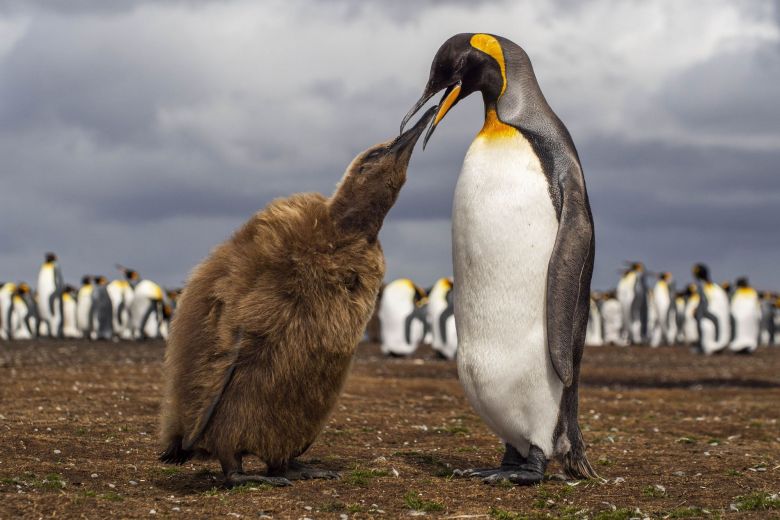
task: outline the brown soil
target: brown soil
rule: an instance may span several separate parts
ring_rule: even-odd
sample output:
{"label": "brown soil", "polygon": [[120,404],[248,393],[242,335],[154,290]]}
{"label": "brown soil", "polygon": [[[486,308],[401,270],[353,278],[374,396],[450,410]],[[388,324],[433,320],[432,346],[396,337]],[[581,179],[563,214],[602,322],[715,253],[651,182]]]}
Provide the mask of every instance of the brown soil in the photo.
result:
{"label": "brown soil", "polygon": [[[560,466],[550,464],[551,479],[536,487],[488,486],[476,481],[449,477],[452,469],[497,464],[502,447],[468,406],[457,381],[454,363],[439,360],[425,347],[412,359],[380,358],[376,345],[362,345],[344,393],[330,423],[303,460],[343,473],[341,481],[304,481],[287,488],[222,488],[218,462],[201,460],[178,468],[157,463],[156,425],[161,384],[162,344],[51,342],[0,343],[0,518],[77,517],[95,518],[160,516],[188,518],[223,517],[395,517],[419,514],[413,510],[454,518],[639,518],[731,516],[757,518],[780,517],[780,473],[780,349],[762,349],[754,356],[699,357],[682,348],[587,348],[581,390],[581,421],[591,460],[606,482],[564,482],[554,478]],[[261,464],[250,459],[246,470],[262,471]]]}

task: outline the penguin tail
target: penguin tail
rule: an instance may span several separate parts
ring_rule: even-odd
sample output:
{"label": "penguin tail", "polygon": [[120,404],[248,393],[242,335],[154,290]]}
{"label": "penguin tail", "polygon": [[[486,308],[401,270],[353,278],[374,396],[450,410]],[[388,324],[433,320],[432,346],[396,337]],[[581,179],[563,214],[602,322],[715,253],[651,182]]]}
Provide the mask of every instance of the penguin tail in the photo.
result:
{"label": "penguin tail", "polygon": [[172,440],[164,452],[159,455],[158,459],[163,463],[181,465],[193,458],[195,453],[194,450],[190,450],[184,449],[182,444],[183,438],[180,436],[176,436]]}

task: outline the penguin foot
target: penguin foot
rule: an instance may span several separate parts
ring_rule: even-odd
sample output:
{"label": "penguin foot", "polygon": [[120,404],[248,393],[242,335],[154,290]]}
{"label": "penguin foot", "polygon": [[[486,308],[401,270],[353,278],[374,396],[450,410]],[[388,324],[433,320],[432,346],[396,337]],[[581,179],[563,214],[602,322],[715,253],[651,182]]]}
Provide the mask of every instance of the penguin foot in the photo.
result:
{"label": "penguin foot", "polygon": [[507,443],[505,455],[499,468],[490,468],[455,470],[452,474],[457,477],[480,478],[485,484],[496,485],[503,481],[507,481],[519,485],[530,485],[538,483],[543,480],[547,464],[547,460],[541,449],[535,446],[530,446],[528,458],[524,457],[511,445]]}
{"label": "penguin foot", "polygon": [[482,482],[491,485],[497,485],[504,481],[508,481],[514,484],[521,485],[531,485],[539,483],[543,480],[545,474],[529,469],[515,469],[510,471],[501,470],[496,472],[489,476],[482,479]]}
{"label": "penguin foot", "polygon": [[295,460],[291,460],[287,465],[286,469],[280,468],[269,469],[268,476],[281,477],[290,481],[299,480],[310,480],[317,479],[336,480],[341,478],[339,473],[332,471],[319,469],[306,465]]}
{"label": "penguin foot", "polygon": [[292,482],[286,478],[274,476],[253,475],[245,474],[233,473],[226,476],[225,485],[229,488],[253,483],[266,484],[276,487],[283,487],[292,485]]}
{"label": "penguin foot", "polygon": [[455,477],[474,478],[480,478],[485,484],[498,485],[503,481],[507,481],[519,485],[529,485],[538,483],[543,480],[544,474],[530,468],[510,467],[501,467],[499,468],[484,468],[476,469],[456,470],[452,473]]}

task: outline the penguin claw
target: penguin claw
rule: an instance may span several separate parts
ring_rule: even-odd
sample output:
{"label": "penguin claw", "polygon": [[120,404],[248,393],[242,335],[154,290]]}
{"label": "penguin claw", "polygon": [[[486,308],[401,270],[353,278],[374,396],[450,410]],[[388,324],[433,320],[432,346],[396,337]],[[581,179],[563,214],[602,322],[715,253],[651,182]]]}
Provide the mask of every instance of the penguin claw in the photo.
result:
{"label": "penguin claw", "polygon": [[341,478],[340,474],[334,471],[320,469],[303,464],[297,461],[291,461],[285,471],[269,471],[269,475],[281,477],[290,480],[288,481],[321,479],[330,480],[338,480]]}
{"label": "penguin claw", "polygon": [[501,470],[500,469],[494,468],[471,468],[461,470],[457,469],[453,471],[453,476],[457,477],[470,478],[484,478],[489,476]]}
{"label": "penguin claw", "polygon": [[531,485],[540,483],[543,479],[544,475],[533,471],[519,469],[517,470],[504,471],[500,470],[482,479],[483,483],[490,485],[498,485],[503,481],[507,481],[513,484],[520,485]]}
{"label": "penguin claw", "polygon": [[227,478],[225,483],[228,488],[254,483],[270,485],[274,487],[282,487],[291,486],[292,482],[288,479],[284,477],[238,474],[234,474]]}
{"label": "penguin claw", "polygon": [[298,479],[305,480],[321,479],[330,480],[340,480],[341,477],[339,473],[333,471],[321,470],[311,468],[292,475],[286,475],[290,480],[294,480]]}

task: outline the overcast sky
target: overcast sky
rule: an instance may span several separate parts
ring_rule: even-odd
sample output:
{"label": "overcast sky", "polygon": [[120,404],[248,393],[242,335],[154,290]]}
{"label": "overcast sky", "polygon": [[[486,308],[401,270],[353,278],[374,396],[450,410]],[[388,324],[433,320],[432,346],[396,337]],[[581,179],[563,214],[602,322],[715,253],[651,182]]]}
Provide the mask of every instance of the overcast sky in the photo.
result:
{"label": "overcast sky", "polygon": [[[693,261],[708,262],[717,281],[748,273],[757,286],[780,289],[780,4],[773,1],[498,1],[318,2],[298,0],[262,1],[0,0],[0,280],[34,280],[45,250],[59,253],[66,279],[75,283],[84,272],[114,275],[113,265],[119,261],[162,283],[178,286],[193,266],[248,217],[276,197],[300,191],[331,192],[352,157],[367,146],[397,135],[400,120],[422,91],[434,53],[445,39],[458,32],[488,32],[503,35],[526,48],[548,101],[571,131],[583,164],[596,223],[597,253],[594,288],[613,287],[622,260],[644,260],[652,270],[670,270],[686,281]],[[425,150],[416,149],[406,185],[381,234],[390,278],[409,276],[423,286],[451,273],[450,214],[454,187],[466,148],[481,126],[482,100],[473,95],[448,115]]]}

